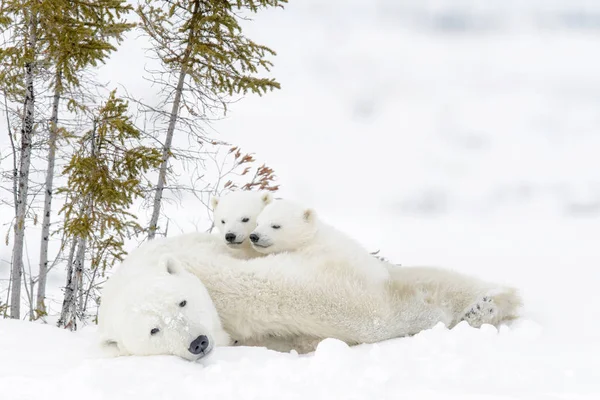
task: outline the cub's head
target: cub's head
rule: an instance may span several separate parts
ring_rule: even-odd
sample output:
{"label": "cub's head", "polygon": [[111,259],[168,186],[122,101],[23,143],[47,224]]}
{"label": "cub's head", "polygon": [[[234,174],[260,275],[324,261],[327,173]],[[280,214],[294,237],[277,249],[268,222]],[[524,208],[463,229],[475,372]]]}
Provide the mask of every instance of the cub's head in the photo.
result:
{"label": "cub's head", "polygon": [[256,218],[261,212],[272,200],[271,194],[267,192],[237,191],[229,193],[221,198],[215,197],[211,199],[214,215],[214,222],[216,227],[219,231],[227,245],[233,248],[237,248],[247,243],[248,235],[253,231],[256,226]]}
{"label": "cub's head", "polygon": [[197,277],[184,269],[174,260],[168,257],[161,257],[159,270],[152,270],[147,274],[131,276],[115,274],[108,282],[104,291],[99,312],[99,327],[106,345],[116,348],[119,355],[175,355],[188,360],[195,361],[209,355],[215,346],[229,345],[230,339],[223,329],[215,307],[205,287]]}
{"label": "cub's head", "polygon": [[264,209],[258,216],[256,229],[248,236],[254,249],[259,252],[264,254],[275,253],[286,251],[293,251],[301,248],[314,238],[317,230],[317,218],[313,209],[306,208],[287,200],[275,200]]}

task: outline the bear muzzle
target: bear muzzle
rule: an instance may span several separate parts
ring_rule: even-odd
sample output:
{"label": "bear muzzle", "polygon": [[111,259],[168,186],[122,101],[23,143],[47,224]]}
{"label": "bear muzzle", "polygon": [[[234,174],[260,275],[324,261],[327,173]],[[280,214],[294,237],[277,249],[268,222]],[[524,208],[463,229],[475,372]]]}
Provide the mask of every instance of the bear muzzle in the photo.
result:
{"label": "bear muzzle", "polygon": [[205,335],[201,335],[194,339],[191,343],[188,349],[189,352],[195,355],[199,355],[199,358],[205,357],[207,355],[212,351],[213,347],[210,342],[209,338]]}

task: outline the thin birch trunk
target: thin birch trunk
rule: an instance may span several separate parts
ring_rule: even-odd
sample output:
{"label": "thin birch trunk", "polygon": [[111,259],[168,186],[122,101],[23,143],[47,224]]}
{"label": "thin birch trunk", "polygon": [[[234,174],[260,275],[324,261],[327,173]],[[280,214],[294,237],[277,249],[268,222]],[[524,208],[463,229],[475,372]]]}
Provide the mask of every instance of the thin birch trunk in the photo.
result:
{"label": "thin birch trunk", "polygon": [[83,300],[82,309],[84,313],[87,309],[88,302],[90,295],[94,289],[94,285],[97,274],[99,267],[100,266],[96,266],[93,271],[92,276],[91,276],[88,288],[85,292],[85,300]]}
{"label": "thin birch trunk", "polygon": [[73,289],[71,293],[72,297],[70,304],[70,319],[65,327],[73,331],[77,330],[77,322],[78,316],[83,317],[79,314],[78,301],[79,297],[78,295],[81,289],[80,286],[82,285],[84,264],[85,264],[85,254],[87,242],[86,238],[79,238],[79,242],[78,249],[74,263],[75,268],[74,270]]}
{"label": "thin birch trunk", "polygon": [[[85,238],[78,236],[75,240],[69,256],[69,262],[67,272],[67,284],[65,288],[65,293],[60,317],[57,325],[72,330],[77,330],[77,309],[78,289],[80,283],[82,279],[85,257],[85,253],[87,242]],[[96,135],[97,121],[94,120],[93,124],[91,142],[91,157],[95,157],[96,143]],[[82,209],[83,215],[91,211],[91,200],[88,196],[84,201],[82,205]],[[73,259],[75,246],[77,246],[77,251]]]}
{"label": "thin birch trunk", "polygon": [[[11,306],[10,307],[10,317],[14,319],[20,319],[21,284],[23,269],[23,256],[25,225],[25,220],[27,207],[29,172],[31,160],[32,144],[32,140],[34,132],[34,115],[35,107],[33,61],[29,61],[25,66],[26,94],[24,108],[25,113],[21,131],[21,141],[18,186],[16,220],[14,226],[14,232],[15,236],[13,250]],[[32,14],[29,24],[29,36],[28,45],[31,49],[35,49],[37,38],[36,31],[37,19],[35,14]]]}
{"label": "thin birch trunk", "polygon": [[[7,291],[6,298],[6,305],[9,305],[10,303],[11,288],[12,280],[12,271],[11,269],[10,273]],[[6,318],[8,309],[5,309],[3,315],[4,318]]]}
{"label": "thin birch trunk", "polygon": [[74,238],[70,251],[68,260],[67,269],[67,274],[64,298],[60,317],[57,323],[57,327],[66,327],[68,315],[73,299],[73,290],[74,282],[73,284],[74,275],[73,271],[74,261],[74,257],[75,251],[79,242],[78,238]]}
{"label": "thin birch trunk", "polygon": [[[12,176],[13,190],[13,204],[15,212],[15,218],[17,214],[18,188],[18,177],[17,156],[17,152],[14,140],[12,133],[10,120],[9,115],[8,102],[7,97],[5,92],[4,96],[7,127],[9,137],[11,145],[12,152],[13,166]],[[6,305],[10,305],[12,282],[12,267],[9,276],[9,281],[6,296]],[[5,318],[9,309],[6,309],[3,314]]]}
{"label": "thin birch trunk", "polygon": [[158,180],[155,192],[155,196],[153,204],[153,210],[150,222],[148,237],[150,240],[154,238],[157,230],[164,188],[166,181],[166,177],[174,132],[178,116],[186,73],[184,69],[180,70],[179,80],[175,92],[175,96],[170,117],[167,134],[162,153],[162,162],[160,167]]}
{"label": "thin birch trunk", "polygon": [[13,190],[13,205],[15,209],[15,216],[17,215],[18,187],[18,176],[17,157],[17,153],[15,144],[14,139],[12,133],[10,120],[9,115],[8,102],[7,98],[6,93],[4,94],[5,106],[6,120],[8,133],[11,145],[12,152],[13,166],[12,176]]}
{"label": "thin birch trunk", "polygon": [[45,187],[45,193],[41,240],[39,269],[38,284],[38,289],[36,301],[36,310],[39,315],[46,315],[45,299],[47,275],[48,269],[48,252],[51,218],[51,212],[53,189],[53,184],[56,149],[56,144],[58,133],[58,112],[60,100],[60,95],[62,75],[60,71],[57,71],[51,118],[50,123],[50,129],[48,145],[48,157]]}
{"label": "thin birch trunk", "polygon": [[[152,240],[155,236],[158,225],[164,188],[166,182],[166,178],[175,127],[178,118],[185,80],[187,73],[186,69],[191,52],[191,44],[193,41],[193,30],[190,30],[187,44],[182,62],[177,85],[175,90],[175,94],[165,141],[162,154],[162,163],[160,167],[158,180],[155,192],[155,196],[153,204],[153,210],[149,226],[148,239]],[[199,2],[195,1],[193,15],[199,13]]]}
{"label": "thin birch trunk", "polygon": [[67,277],[63,302],[60,317],[57,323],[57,327],[63,327],[72,330],[77,330],[77,295],[82,273],[84,267],[84,263],[86,246],[86,239],[77,236],[73,241],[68,258]]}
{"label": "thin birch trunk", "polygon": [[[77,312],[83,319],[84,311],[83,307],[84,305],[84,294],[85,288],[83,282],[84,273],[83,272],[83,268],[79,274],[76,273],[77,278],[77,294],[78,298],[77,303]],[[87,248],[87,241],[85,244],[86,250]]]}

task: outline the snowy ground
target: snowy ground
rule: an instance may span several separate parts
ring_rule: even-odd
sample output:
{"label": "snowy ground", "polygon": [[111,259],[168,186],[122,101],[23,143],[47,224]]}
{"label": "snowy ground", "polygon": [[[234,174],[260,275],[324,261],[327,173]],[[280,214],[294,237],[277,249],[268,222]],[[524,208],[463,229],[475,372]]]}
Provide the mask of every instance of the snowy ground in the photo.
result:
{"label": "snowy ground", "polygon": [[[0,320],[0,399],[161,399],[198,397],[206,399],[600,399],[600,172],[597,159],[600,149],[600,3],[580,0],[476,1],[381,1],[295,0],[284,11],[268,12],[247,28],[249,36],[278,50],[275,73],[283,90],[260,98],[248,98],[233,107],[227,119],[214,125],[223,138],[255,153],[278,172],[283,195],[314,205],[322,217],[393,260],[406,265],[425,264],[443,266],[521,288],[526,304],[524,317],[509,328],[476,330],[462,325],[451,331],[439,327],[408,338],[349,349],[334,341],[325,341],[314,355],[280,354],[257,348],[220,348],[203,366],[168,357],[101,359],[93,348],[93,327],[73,335],[49,326]],[[105,77],[143,88],[135,60],[143,55],[140,42],[131,41],[102,72]],[[183,207],[171,208],[179,230],[191,230],[196,220],[189,213],[196,208],[191,199],[184,199]],[[50,278],[57,291],[63,280],[59,270]],[[9,259],[9,248],[1,247],[0,258]],[[30,229],[35,244],[37,231]]]}

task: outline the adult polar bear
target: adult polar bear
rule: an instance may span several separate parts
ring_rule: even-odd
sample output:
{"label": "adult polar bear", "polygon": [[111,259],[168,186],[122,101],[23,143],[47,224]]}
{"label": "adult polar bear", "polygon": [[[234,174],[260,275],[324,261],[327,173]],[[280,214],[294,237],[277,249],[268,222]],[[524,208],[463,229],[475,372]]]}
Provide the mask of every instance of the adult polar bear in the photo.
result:
{"label": "adult polar bear", "polygon": [[[390,267],[391,279],[380,285],[373,285],[341,263],[326,259],[326,266],[317,258],[308,259],[290,252],[247,260],[228,256],[220,239],[212,234],[195,233],[149,241],[131,252],[110,280],[116,288],[130,282],[139,293],[130,296],[119,290],[105,292],[99,315],[100,330],[107,340],[115,342],[124,354],[178,354],[171,349],[172,343],[168,342],[153,347],[151,352],[145,352],[143,348],[126,348],[123,337],[148,337],[148,309],[153,309],[153,314],[173,312],[159,295],[153,296],[153,287],[142,288],[143,283],[135,283],[136,276],[143,278],[163,273],[164,264],[187,270],[200,279],[195,283],[200,290],[207,290],[214,304],[202,304],[208,309],[216,308],[225,331],[240,344],[261,345],[278,350],[296,349],[300,352],[312,351],[320,340],[330,337],[344,341],[350,345],[375,342],[414,334],[441,321],[450,327],[464,319],[476,327],[484,323],[496,325],[515,317],[520,300],[515,290],[486,283],[449,271],[431,268]],[[145,322],[120,328],[118,323],[127,319]],[[215,322],[191,321],[196,324],[215,327]],[[107,307],[112,303],[120,307]],[[144,301],[151,302],[142,308]],[[189,337],[183,345],[188,346]],[[214,337],[219,333],[209,332]]]}

